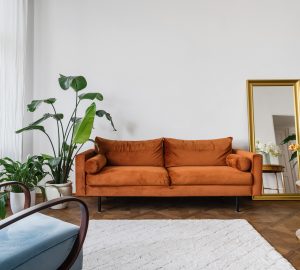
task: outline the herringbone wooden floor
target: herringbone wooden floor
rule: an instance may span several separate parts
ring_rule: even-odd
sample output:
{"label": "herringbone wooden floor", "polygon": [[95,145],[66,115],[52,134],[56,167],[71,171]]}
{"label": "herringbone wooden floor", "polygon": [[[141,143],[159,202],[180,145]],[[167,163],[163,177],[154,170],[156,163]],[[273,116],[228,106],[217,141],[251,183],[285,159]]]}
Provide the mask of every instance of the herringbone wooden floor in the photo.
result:
{"label": "herringbone wooden floor", "polygon": [[[97,213],[97,198],[82,198],[88,205],[90,213],[90,219],[236,219],[238,218],[245,219],[279,252],[288,260],[292,263],[295,268],[300,270],[300,241],[295,237],[295,232],[300,226],[300,201],[253,201],[249,198],[245,198],[241,199],[241,213],[234,212],[234,198],[111,198],[103,199],[103,212]],[[48,214],[76,224],[79,220],[79,210],[75,205],[71,205],[66,210],[47,210]]]}

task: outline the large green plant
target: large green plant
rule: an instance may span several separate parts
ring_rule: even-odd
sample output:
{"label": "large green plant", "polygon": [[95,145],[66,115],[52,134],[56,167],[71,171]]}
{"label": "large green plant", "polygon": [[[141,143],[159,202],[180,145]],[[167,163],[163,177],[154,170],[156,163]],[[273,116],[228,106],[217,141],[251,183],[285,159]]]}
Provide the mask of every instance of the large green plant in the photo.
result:
{"label": "large green plant", "polygon": [[[87,87],[87,80],[82,76],[68,76],[60,75],[58,82],[62,90],[74,89],[74,107],[71,114],[65,124],[63,122],[64,115],[62,113],[58,113],[55,107],[56,98],[50,98],[42,100],[34,100],[26,106],[29,112],[33,112],[43,103],[47,104],[52,108],[52,112],[44,114],[42,117],[32,123],[28,126],[16,131],[16,133],[32,130],[43,132],[50,142],[53,154],[49,155],[42,155],[46,160],[45,164],[49,167],[53,179],[53,183],[58,184],[66,183],[69,179],[69,175],[76,155],[87,141],[91,141],[90,137],[93,127],[95,117],[105,117],[111,124],[114,130],[116,130],[113,123],[111,115],[103,110],[97,110],[96,103],[103,100],[102,94],[98,92],[93,92],[81,93],[81,91]],[[54,141],[48,133],[42,123],[48,119],[52,119],[56,121],[57,133],[57,146],[54,146]],[[83,100],[94,101],[87,106],[84,116],[80,117],[78,115],[78,108]]]}

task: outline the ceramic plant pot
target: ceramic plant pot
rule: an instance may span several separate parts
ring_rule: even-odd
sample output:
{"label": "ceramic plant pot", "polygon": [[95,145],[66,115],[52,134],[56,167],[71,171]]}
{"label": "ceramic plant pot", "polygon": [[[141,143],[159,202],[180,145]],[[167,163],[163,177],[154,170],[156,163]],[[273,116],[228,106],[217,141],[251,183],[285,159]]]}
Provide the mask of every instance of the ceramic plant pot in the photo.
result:
{"label": "ceramic plant pot", "polygon": [[[58,198],[65,196],[71,196],[72,194],[72,182],[70,181],[66,182],[68,183],[60,184],[55,184],[51,182],[47,182],[45,186],[45,191],[47,200],[50,200]],[[63,209],[67,207],[68,205],[68,203],[61,203],[63,204],[56,205],[50,208],[53,209]]]}
{"label": "ceramic plant pot", "polygon": [[[10,192],[10,206],[13,214],[14,214],[24,209],[25,197],[24,193],[22,192],[20,193]],[[34,189],[30,191],[31,201],[31,206],[33,206],[35,205],[36,193],[35,189]]]}

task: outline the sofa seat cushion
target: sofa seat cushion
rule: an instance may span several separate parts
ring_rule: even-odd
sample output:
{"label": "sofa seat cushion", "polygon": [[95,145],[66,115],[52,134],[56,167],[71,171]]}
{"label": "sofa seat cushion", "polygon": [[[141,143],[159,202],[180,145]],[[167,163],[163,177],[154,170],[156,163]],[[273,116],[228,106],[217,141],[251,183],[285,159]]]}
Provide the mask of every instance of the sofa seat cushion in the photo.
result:
{"label": "sofa seat cushion", "polygon": [[180,167],[174,167],[168,168],[169,175],[172,185],[252,185],[252,174],[248,172],[243,172],[237,169],[231,167],[225,166],[184,166]]}
{"label": "sofa seat cushion", "polygon": [[13,269],[23,270],[28,269],[37,269],[50,270],[57,269],[64,261],[69,254],[71,250],[79,232],[79,227],[39,213],[36,213],[21,220],[1,230],[0,231],[0,269],[8,270]]}
{"label": "sofa seat cushion", "polygon": [[217,139],[205,140],[181,140],[169,138],[164,138],[164,145],[165,167],[190,166],[226,166],[226,156],[232,153],[232,137]]}
{"label": "sofa seat cushion", "polygon": [[163,147],[163,140],[162,138],[150,140],[136,141],[126,141],[110,140],[98,137],[97,136],[95,140],[98,149],[96,150],[100,153],[106,156],[108,166],[157,166],[161,167],[164,166]]}
{"label": "sofa seat cushion", "polygon": [[167,171],[164,167],[144,166],[107,166],[102,169],[98,174],[88,174],[86,178],[87,180],[87,185],[94,186],[140,186],[138,185],[147,186],[164,186],[169,184],[169,179]]}

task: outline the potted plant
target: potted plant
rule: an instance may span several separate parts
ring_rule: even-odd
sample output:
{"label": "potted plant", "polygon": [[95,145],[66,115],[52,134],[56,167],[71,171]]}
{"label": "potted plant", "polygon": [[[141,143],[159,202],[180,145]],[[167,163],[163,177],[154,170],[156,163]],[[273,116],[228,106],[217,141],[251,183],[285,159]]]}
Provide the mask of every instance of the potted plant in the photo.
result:
{"label": "potted plant", "polygon": [[[14,161],[7,157],[0,160],[0,166],[3,168],[0,172],[0,181],[17,181],[22,183],[28,187],[30,191],[31,199],[31,206],[35,205],[36,192],[35,188],[37,187],[41,189],[41,190],[44,195],[44,188],[37,184],[48,174],[43,168],[43,163],[44,159],[40,156],[29,156],[24,163],[18,161]],[[22,190],[19,186],[12,186],[10,193],[10,203],[12,212],[16,213],[24,209],[25,196]],[[2,193],[1,196],[0,208],[5,206],[6,193]],[[1,212],[3,213],[3,208]]]}
{"label": "potted plant", "polygon": [[271,164],[271,161],[270,156],[275,157],[277,157],[281,155],[281,152],[279,147],[275,144],[271,142],[267,143],[261,143],[260,141],[256,141],[256,146],[255,144],[256,150],[256,152],[258,152],[262,154],[263,156],[263,164]]}
{"label": "potted plant", "polygon": [[[71,195],[72,191],[72,183],[69,178],[70,172],[72,168],[75,156],[80,150],[86,142],[91,141],[90,137],[93,127],[95,117],[105,117],[111,124],[114,130],[116,130],[113,123],[111,115],[103,110],[97,110],[96,102],[101,102],[104,96],[98,92],[89,92],[81,93],[81,91],[87,87],[87,80],[82,76],[68,76],[60,75],[58,81],[62,90],[67,90],[70,88],[74,90],[74,107],[71,112],[67,121],[63,124],[64,114],[58,113],[55,107],[56,99],[52,98],[41,100],[34,100],[26,106],[29,112],[34,112],[42,103],[49,105],[52,110],[52,113],[47,113],[26,127],[15,132],[20,133],[25,131],[36,130],[43,133],[48,139],[52,149],[52,155],[43,155],[45,160],[45,164],[49,167],[52,180],[46,183],[46,196],[48,200],[62,196]],[[56,142],[48,133],[42,123],[50,118],[56,121],[57,134]],[[84,100],[92,102],[87,107],[85,113],[81,118],[78,114],[78,109]],[[53,207],[55,209],[66,208],[66,204]]]}

